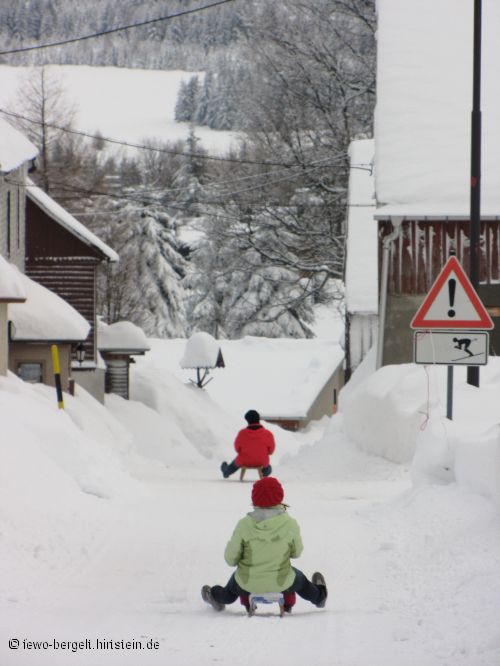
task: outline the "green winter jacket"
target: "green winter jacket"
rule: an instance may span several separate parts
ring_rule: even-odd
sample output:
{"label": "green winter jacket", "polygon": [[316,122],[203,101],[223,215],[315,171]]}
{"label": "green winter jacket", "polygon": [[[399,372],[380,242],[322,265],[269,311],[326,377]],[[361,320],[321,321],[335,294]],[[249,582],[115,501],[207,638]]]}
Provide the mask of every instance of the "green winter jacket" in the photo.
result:
{"label": "green winter jacket", "polygon": [[237,566],[235,577],[239,586],[249,593],[280,592],[290,587],[294,581],[295,575],[289,559],[299,557],[303,549],[299,526],[296,520],[290,517],[283,506],[279,505],[268,509],[258,509],[248,514],[238,522],[232,536],[225,549],[225,560],[231,566]]}

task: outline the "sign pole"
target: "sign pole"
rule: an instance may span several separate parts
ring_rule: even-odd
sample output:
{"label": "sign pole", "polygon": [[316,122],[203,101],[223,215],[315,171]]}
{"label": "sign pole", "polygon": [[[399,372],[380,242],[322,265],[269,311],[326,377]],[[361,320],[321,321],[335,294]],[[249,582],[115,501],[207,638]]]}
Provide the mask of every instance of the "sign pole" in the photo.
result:
{"label": "sign pole", "polygon": [[[471,123],[471,176],[470,199],[470,280],[476,291],[479,284],[479,258],[480,224],[481,219],[480,208],[481,162],[481,24],[482,0],[474,0],[473,62],[473,103]],[[467,370],[467,383],[479,387],[479,367],[470,366]]]}
{"label": "sign pole", "polygon": [[453,409],[453,366],[449,365],[447,368],[447,408],[446,417],[452,421]]}

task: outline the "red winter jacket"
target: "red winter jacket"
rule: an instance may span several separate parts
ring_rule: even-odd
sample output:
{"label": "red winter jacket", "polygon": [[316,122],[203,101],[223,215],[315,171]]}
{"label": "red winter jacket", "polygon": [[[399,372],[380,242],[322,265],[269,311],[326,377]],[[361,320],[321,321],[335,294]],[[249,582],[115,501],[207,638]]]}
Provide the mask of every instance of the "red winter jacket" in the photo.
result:
{"label": "red winter jacket", "polygon": [[269,465],[269,455],[273,453],[275,449],[275,442],[273,434],[261,425],[253,425],[241,430],[238,434],[233,445],[238,455],[235,461],[239,467],[264,467]]}

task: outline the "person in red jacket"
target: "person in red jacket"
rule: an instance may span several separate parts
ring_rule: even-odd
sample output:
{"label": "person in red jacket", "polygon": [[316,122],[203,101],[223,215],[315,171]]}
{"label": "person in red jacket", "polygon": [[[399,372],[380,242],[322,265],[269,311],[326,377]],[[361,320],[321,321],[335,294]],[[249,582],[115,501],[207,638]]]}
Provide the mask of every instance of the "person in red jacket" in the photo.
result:
{"label": "person in red jacket", "polygon": [[270,431],[260,424],[260,414],[255,410],[251,409],[244,415],[249,426],[239,431],[234,443],[234,447],[237,453],[236,457],[231,463],[223,462],[220,468],[224,477],[227,478],[241,467],[262,467],[262,472],[264,476],[268,476],[272,473],[269,457],[275,450],[275,442],[273,434]]}

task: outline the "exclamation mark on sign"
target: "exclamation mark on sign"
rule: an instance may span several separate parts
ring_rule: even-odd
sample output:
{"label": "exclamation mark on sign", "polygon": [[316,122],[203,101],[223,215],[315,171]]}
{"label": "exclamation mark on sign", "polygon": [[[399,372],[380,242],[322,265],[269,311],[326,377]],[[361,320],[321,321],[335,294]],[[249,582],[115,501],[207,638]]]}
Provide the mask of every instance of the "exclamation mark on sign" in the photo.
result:
{"label": "exclamation mark on sign", "polygon": [[452,278],[448,281],[449,297],[450,308],[448,311],[448,316],[452,318],[456,315],[454,308],[455,293],[456,287],[456,280]]}

